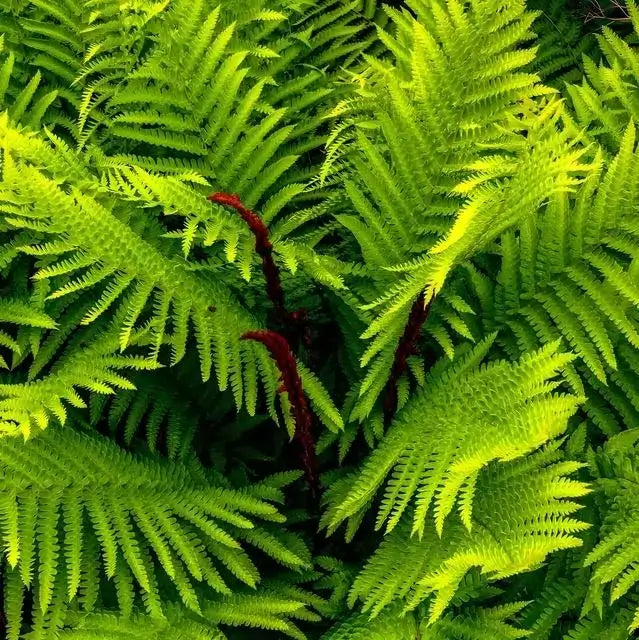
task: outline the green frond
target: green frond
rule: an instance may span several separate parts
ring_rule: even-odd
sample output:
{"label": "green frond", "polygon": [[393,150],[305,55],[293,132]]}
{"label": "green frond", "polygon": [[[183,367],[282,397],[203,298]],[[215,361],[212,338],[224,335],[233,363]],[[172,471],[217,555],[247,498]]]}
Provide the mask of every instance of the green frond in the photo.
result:
{"label": "green frond", "polygon": [[582,56],[595,53],[596,41],[594,35],[586,30],[577,11],[560,0],[548,2],[533,0],[527,4],[531,9],[538,10],[539,14],[532,27],[537,35],[536,43],[537,47],[535,59],[530,66],[541,78],[543,82],[560,90],[565,87],[565,83],[579,81],[583,74]]}
{"label": "green frond", "polygon": [[608,609],[603,616],[595,614],[586,617],[574,625],[575,626],[563,636],[562,640],[626,640],[629,636],[629,627],[634,623],[632,606],[617,607],[613,610]]}
{"label": "green frond", "polygon": [[[626,367],[620,361],[620,348],[631,354],[637,342],[634,311],[637,301],[634,282],[634,225],[626,220],[636,198],[635,175],[635,128],[632,124],[625,132],[622,148],[611,160],[606,171],[597,170],[579,187],[574,197],[559,193],[549,201],[538,217],[538,225],[529,221],[502,235],[497,250],[501,257],[501,266],[494,295],[495,306],[490,309],[490,320],[484,324],[489,331],[499,326],[507,328],[501,339],[512,356],[558,338],[579,357],[569,380],[576,392],[582,394],[585,382],[595,387],[616,407],[621,410],[621,401],[612,399],[617,380],[628,390],[627,374],[617,371]],[[623,197],[618,197],[615,186],[620,181],[628,184]],[[594,163],[600,167],[602,158],[599,154]],[[628,352],[626,342],[633,347]]]}
{"label": "green frond", "polygon": [[[164,613],[160,615],[153,615],[136,607],[127,613],[115,612],[104,606],[88,610],[64,602],[61,589],[56,585],[56,605],[44,615],[39,609],[33,611],[33,623],[25,637],[46,640],[50,638],[81,639],[164,640],[175,637],[176,633],[186,640],[226,640],[228,629],[257,628],[277,631],[288,637],[305,640],[305,636],[295,624],[295,620],[315,620],[317,616],[311,608],[311,601],[317,601],[306,590],[289,586],[284,582],[273,581],[256,592],[239,593],[232,596],[213,596],[206,599],[201,612],[195,613],[179,602],[167,601]],[[21,603],[23,594],[21,585],[13,580],[14,573],[10,573],[9,583],[12,602]],[[15,610],[9,619],[10,627],[18,629],[21,622],[28,617]]]}
{"label": "green frond", "polygon": [[[355,237],[365,263],[371,266],[379,291],[366,305],[377,314],[362,337],[374,339],[362,362],[377,381],[363,400],[356,415],[364,420],[385,382],[377,371],[387,370],[388,355],[396,346],[413,300],[423,291],[428,301],[443,289],[453,270],[494,241],[502,231],[532,217],[549,197],[573,191],[590,169],[575,133],[567,125],[561,130],[562,108],[560,102],[548,97],[553,92],[539,83],[538,77],[525,71],[535,57],[535,49],[526,43],[533,37],[530,28],[536,13],[526,11],[523,1],[496,12],[493,4],[420,7],[415,20],[396,17],[393,52],[397,58],[394,68],[377,73],[355,117],[363,119],[360,127],[353,130],[351,144],[344,144],[343,133],[333,139],[342,147],[340,154],[346,161],[344,195],[352,205],[349,212],[336,217]],[[473,341],[472,333],[461,319],[443,312],[444,324],[428,321],[425,328],[449,355],[454,349],[451,333]],[[407,274],[388,274],[399,265],[406,265]],[[336,155],[329,146],[329,157]]]}
{"label": "green frond", "polygon": [[[124,562],[135,581],[146,593],[154,590],[144,549],[153,549],[159,565],[175,583],[182,595],[186,606],[198,610],[197,600],[192,601],[192,584],[203,582],[218,591],[227,592],[228,588],[215,565],[245,581],[249,578],[238,568],[250,561],[237,539],[239,528],[254,527],[249,518],[273,518],[279,515],[271,504],[251,495],[250,491],[238,492],[208,484],[182,465],[165,463],[162,470],[148,459],[131,457],[103,438],[59,429],[23,444],[13,439],[4,440],[2,446],[3,470],[2,536],[12,544],[5,550],[7,561],[24,576],[37,575],[40,605],[45,612],[52,601],[57,574],[65,568],[68,600],[75,599],[86,563],[94,560],[87,555],[87,539],[96,536],[102,550],[102,571],[107,578],[115,577],[119,563]],[[239,538],[287,565],[299,566],[307,562],[265,530],[252,528]],[[37,544],[37,555],[32,548],[35,529]],[[253,586],[259,577],[256,573],[248,582]]]}
{"label": "green frond", "polygon": [[322,636],[322,640],[408,640],[415,637],[418,632],[418,624],[412,615],[401,616],[401,611],[396,607],[395,610],[379,616],[372,620],[366,614],[355,614],[335,626]]}
{"label": "green frond", "polygon": [[322,640],[362,640],[370,638],[372,640],[409,640],[418,636],[426,640],[455,640],[463,638],[478,640],[489,635],[496,640],[507,640],[528,637],[528,631],[517,628],[510,623],[509,619],[518,613],[527,603],[516,602],[493,608],[476,608],[470,607],[458,615],[448,614],[428,627],[418,616],[402,614],[401,609],[396,606],[389,609],[372,620],[363,614],[353,615],[344,622],[337,625],[322,637]]}
{"label": "green frond", "polygon": [[39,129],[42,118],[58,96],[58,91],[54,90],[43,93],[39,88],[42,78],[39,69],[21,89],[18,93],[14,84],[20,84],[12,76],[18,75],[14,72],[15,56],[14,52],[10,51],[0,67],[0,107],[7,112],[9,118],[15,123],[20,123],[34,130]]}
{"label": "green frond", "polygon": [[557,454],[547,448],[529,458],[491,466],[478,482],[470,532],[457,516],[448,523],[441,537],[432,524],[428,524],[421,538],[412,536],[410,519],[404,517],[398,527],[387,536],[354,583],[349,596],[351,603],[361,599],[364,610],[376,615],[395,600],[405,600],[410,610],[431,596],[428,620],[432,623],[439,619],[453,597],[466,573],[474,567],[480,567],[484,579],[495,580],[536,568],[552,552],[581,545],[578,533],[590,526],[570,516],[582,507],[572,500],[589,492],[586,484],[564,477],[579,468],[579,463],[557,462]]}
{"label": "green frond", "polygon": [[[173,345],[173,364],[182,357],[184,344],[189,331],[188,322],[192,320],[200,354],[202,379],[209,379],[214,360],[220,387],[225,389],[231,379],[236,381],[238,406],[242,403],[241,361],[239,357],[239,338],[243,332],[255,327],[259,323],[235,301],[231,292],[220,283],[210,278],[200,278],[188,269],[182,260],[168,256],[139,235],[112,213],[97,199],[75,189],[68,194],[58,187],[55,181],[31,166],[19,164],[10,176],[5,173],[3,196],[7,202],[19,198],[24,202],[21,216],[14,211],[14,226],[20,229],[34,215],[40,220],[44,233],[64,233],[68,244],[76,249],[75,257],[67,257],[40,270],[36,278],[52,281],[53,298],[100,286],[102,290],[93,307],[88,310],[81,323],[92,323],[117,303],[119,316],[123,318],[120,335],[120,350],[129,346],[132,333],[149,308],[155,358],[164,342]],[[38,202],[42,198],[55,203],[57,209],[31,215],[29,202]],[[232,337],[221,328],[235,326],[237,333]],[[152,299],[154,291],[162,302],[153,308]],[[40,254],[46,245],[39,242],[37,250]],[[55,245],[48,244],[47,249],[56,251]],[[167,332],[172,324],[174,329],[173,335]],[[69,255],[65,246],[63,255]]]}
{"label": "green frond", "polygon": [[[445,520],[457,502],[470,527],[471,486],[482,469],[495,460],[508,461],[530,452],[565,432],[568,418],[576,411],[579,398],[552,392],[560,382],[552,381],[572,358],[556,351],[556,345],[550,345],[539,351],[525,356],[518,363],[494,362],[477,369],[467,369],[463,361],[435,374],[431,373],[424,387],[400,413],[380,444],[364,464],[346,493],[339,492],[329,497],[329,507],[322,521],[329,531],[334,531],[339,524],[369,507],[377,491],[389,475],[377,520],[377,528],[386,522],[387,530],[393,529],[409,506],[413,512],[413,532],[422,535],[431,505],[437,533],[442,534]],[[472,437],[477,430],[482,433],[481,441]]]}
{"label": "green frond", "polygon": [[42,311],[22,301],[9,299],[0,299],[0,322],[29,326],[47,329],[51,329],[55,328],[56,324],[54,320]]}
{"label": "green frond", "polygon": [[84,389],[103,394],[113,394],[115,389],[134,389],[133,385],[122,373],[128,370],[145,370],[157,368],[157,364],[143,357],[117,354],[117,341],[115,335],[107,333],[101,340],[96,340],[90,347],[70,353],[56,363],[56,367],[45,376],[30,382],[3,382],[0,386],[0,424],[3,433],[10,435],[21,434],[27,438],[34,430],[44,429],[53,421],[64,424],[67,418],[67,409],[65,404],[82,408],[87,406],[78,391]]}
{"label": "green frond", "polygon": [[[636,496],[633,486],[637,481],[636,462],[633,447],[637,437],[636,429],[611,438],[601,451],[592,456],[591,463],[597,479],[595,484],[602,496],[603,520],[598,542],[586,558],[585,565],[594,567],[592,576],[593,586],[609,587],[609,602],[613,603],[626,595],[639,580],[639,575],[636,569],[637,553],[633,532],[638,523],[634,520]],[[628,626],[631,631],[637,628],[637,610],[635,610],[635,620]]]}
{"label": "green frond", "polygon": [[124,390],[113,396],[94,394],[89,400],[91,426],[102,428],[102,421],[107,421],[110,433],[114,436],[122,435],[122,441],[130,446],[135,436],[141,436],[146,440],[149,450],[155,452],[162,448],[171,459],[184,460],[192,455],[192,445],[198,423],[198,419],[193,407],[189,407],[174,386],[173,381],[165,376],[150,377],[146,376],[135,377],[135,390]]}
{"label": "green frond", "polygon": [[[241,640],[256,638],[347,640],[627,640],[639,631],[637,444],[639,440],[639,167],[637,159],[639,9],[635,1],[537,0],[5,0],[0,2],[0,437],[0,456],[0,628],[7,640]],[[296,367],[313,420],[308,430],[296,424],[290,382],[263,346],[242,338],[250,331],[277,332]],[[321,539],[345,524],[344,541]],[[250,210],[221,205],[227,195]]]}

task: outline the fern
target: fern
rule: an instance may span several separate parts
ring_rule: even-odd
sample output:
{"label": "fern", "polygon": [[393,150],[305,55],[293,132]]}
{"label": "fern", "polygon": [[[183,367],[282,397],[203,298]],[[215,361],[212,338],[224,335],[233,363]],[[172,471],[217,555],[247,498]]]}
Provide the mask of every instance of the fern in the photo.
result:
{"label": "fern", "polygon": [[[626,41],[610,27],[603,27],[598,39],[604,60],[599,66],[593,58],[585,57],[584,62],[585,75],[581,82],[567,87],[579,123],[589,129],[590,135],[599,140],[609,149],[613,151],[619,148],[623,134],[630,119],[636,119],[635,94],[636,79],[638,70],[636,46]],[[639,30],[639,13],[636,5],[633,1],[625,3],[628,17],[635,31]]]}
{"label": "fern", "polygon": [[561,91],[567,82],[578,82],[584,74],[583,55],[589,55],[593,57],[597,55],[596,38],[587,31],[585,21],[580,20],[581,16],[578,11],[562,2],[532,2],[527,6],[541,13],[532,27],[538,35],[536,45],[538,49],[537,54],[531,66],[539,75],[544,83],[555,87]]}
{"label": "fern", "polygon": [[[214,367],[220,388],[232,387],[237,404],[241,407],[244,397],[254,398],[258,367],[267,375],[274,375],[272,367],[259,352],[239,340],[240,335],[258,323],[235,299],[231,291],[209,277],[201,277],[176,257],[166,254],[108,211],[114,203],[104,204],[99,201],[99,182],[94,180],[95,198],[77,190],[67,193],[55,184],[57,177],[45,175],[29,163],[11,165],[7,148],[3,199],[13,227],[31,229],[34,219],[41,238],[23,249],[47,262],[33,275],[36,280],[50,282],[48,299],[55,299],[97,287],[96,301],[79,320],[79,325],[86,325],[96,321],[114,305],[119,305],[115,313],[121,321],[110,330],[119,332],[119,350],[126,349],[140,319],[148,309],[150,313],[143,326],[149,337],[151,359],[157,361],[163,345],[170,345],[172,365],[184,357],[189,335],[192,331],[197,341],[203,380],[208,380]],[[26,160],[56,153],[39,142],[32,144],[30,138],[16,132],[18,145],[26,145]],[[57,208],[44,215],[32,211],[32,205],[41,199],[57,203]],[[62,233],[65,238],[64,245],[45,241],[52,233]],[[66,178],[65,156],[58,156],[57,164]],[[225,326],[235,326],[237,332],[234,337],[225,333]],[[320,403],[335,414],[327,398]],[[17,199],[24,202],[17,210],[12,204]],[[173,332],[167,335],[169,325]]]}
{"label": "fern", "polygon": [[[581,545],[581,540],[575,535],[589,525],[569,516],[581,507],[567,498],[582,496],[587,490],[583,483],[568,480],[564,475],[577,469],[578,465],[568,462],[557,462],[557,453],[550,447],[540,452],[527,461],[507,463],[501,471],[492,467],[483,480],[479,480],[474,491],[483,498],[475,507],[470,520],[462,513],[440,533],[430,524],[421,537],[409,538],[410,522],[405,518],[383,542],[357,578],[349,595],[351,603],[362,599],[364,609],[375,615],[394,600],[405,598],[407,608],[414,608],[431,595],[429,618],[431,622],[439,618],[459,588],[468,571],[480,567],[483,579],[497,579],[535,568],[552,552]],[[538,476],[533,483],[528,474],[534,469]],[[409,556],[412,560],[397,562],[402,557]],[[556,497],[547,503],[547,495]]]}
{"label": "fern", "polygon": [[[341,150],[349,169],[345,170],[345,192],[355,213],[337,217],[355,236],[365,261],[379,276],[379,286],[359,304],[374,312],[362,337],[373,339],[361,360],[371,367],[352,418],[363,419],[370,413],[383,385],[410,307],[422,291],[426,302],[439,293],[454,268],[497,237],[500,231],[533,216],[543,201],[553,193],[570,191],[586,169],[575,133],[568,127],[558,131],[561,109],[557,102],[542,97],[553,92],[539,83],[538,76],[520,70],[534,59],[535,48],[516,46],[532,37],[530,27],[536,14],[525,11],[524,3],[481,2],[467,7],[454,3],[447,9],[434,5],[419,12],[419,19],[398,19],[392,47],[396,60],[392,69],[380,69],[371,89],[374,98],[355,105],[353,119],[358,122],[352,152]],[[466,337],[473,337],[457,314],[442,310],[431,331],[446,351],[452,352],[449,326]],[[480,52],[479,43],[492,36],[495,45]],[[449,55],[454,45],[457,56]],[[418,238],[411,230],[419,229]]]}
{"label": "fern", "polygon": [[0,627],[7,640],[153,639],[438,640],[626,640],[639,630],[636,470],[639,421],[637,238],[637,111],[639,11],[635,2],[504,0],[247,0],[241,3],[200,0],[6,0],[0,4],[0,596]]}
{"label": "fern", "polygon": [[[598,478],[597,485],[605,499],[603,518],[599,541],[585,559],[586,566],[593,566],[592,586],[595,596],[595,601],[599,600],[598,609],[602,608],[601,600],[603,587],[609,586],[609,597],[611,602],[615,602],[627,594],[637,581],[635,568],[636,554],[632,532],[634,524],[634,502],[636,493],[632,489],[632,484],[635,480],[635,462],[633,454],[633,445],[636,438],[636,431],[630,430],[609,440],[597,457],[593,456],[591,463]],[[629,625],[630,631],[639,627],[639,610],[636,609]]]}
{"label": "fern", "polygon": [[[275,583],[265,587],[258,592],[247,593],[208,599],[201,614],[196,615],[177,602],[167,603],[165,615],[155,616],[136,610],[118,614],[107,609],[84,610],[71,606],[61,606],[56,615],[42,616],[38,610],[34,611],[35,624],[30,632],[30,637],[89,638],[150,638],[159,640],[172,637],[177,633],[189,640],[215,639],[224,640],[226,628],[248,627],[259,626],[263,628],[276,630],[290,638],[304,638],[293,620],[299,619],[313,619],[316,614],[308,608],[308,595],[300,590],[298,600],[293,599],[286,589]],[[10,628],[19,629],[22,622],[19,616],[8,620]],[[20,590],[22,586],[15,579],[15,572],[10,572],[9,584]]]}
{"label": "fern", "polygon": [[[575,412],[578,400],[573,396],[551,393],[557,383],[551,380],[568,360],[551,346],[525,357],[516,365],[508,363],[493,363],[477,371],[473,371],[491,344],[486,341],[447,371],[436,370],[435,384],[430,385],[406,407],[386,434],[383,441],[363,466],[358,478],[349,482],[348,491],[334,495],[324,521],[331,531],[346,518],[352,518],[366,508],[387,475],[392,472],[392,479],[388,482],[377,521],[378,527],[388,520],[387,529],[392,530],[414,498],[415,507],[412,531],[423,535],[428,511],[433,504],[435,529],[441,536],[446,518],[457,504],[463,521],[471,528],[473,495],[480,471],[494,460],[511,460],[534,450],[563,433],[568,418]],[[482,440],[472,437],[475,432],[482,432]]]}
{"label": "fern", "polygon": [[470,610],[460,615],[448,615],[429,628],[419,624],[413,617],[404,616],[398,618],[398,611],[390,611],[385,615],[380,616],[371,621],[361,614],[354,616],[324,636],[325,640],[357,640],[365,638],[377,639],[388,638],[395,640],[406,640],[417,636],[429,640],[451,640],[462,637],[471,639],[491,637],[501,640],[521,638],[526,637],[526,631],[517,628],[508,623],[507,619],[520,610],[524,603],[514,603],[497,608]]}

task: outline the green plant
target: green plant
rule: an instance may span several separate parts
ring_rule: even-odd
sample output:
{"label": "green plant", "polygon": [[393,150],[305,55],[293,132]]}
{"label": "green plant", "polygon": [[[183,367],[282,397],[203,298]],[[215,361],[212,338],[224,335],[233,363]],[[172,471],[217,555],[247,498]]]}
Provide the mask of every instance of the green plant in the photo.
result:
{"label": "green plant", "polygon": [[623,640],[639,630],[638,462],[639,422],[639,148],[639,7],[630,1],[591,21],[577,2],[521,0],[294,0],[3,0],[0,4],[0,461],[0,635],[8,640],[320,638],[324,640]]}

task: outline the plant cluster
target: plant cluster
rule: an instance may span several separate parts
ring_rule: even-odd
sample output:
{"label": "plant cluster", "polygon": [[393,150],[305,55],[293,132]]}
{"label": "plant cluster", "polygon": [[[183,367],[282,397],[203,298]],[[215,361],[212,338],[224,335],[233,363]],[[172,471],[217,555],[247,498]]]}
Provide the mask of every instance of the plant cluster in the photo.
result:
{"label": "plant cluster", "polygon": [[7,640],[227,640],[283,638],[341,640],[625,640],[639,630],[639,6],[634,3],[535,0],[0,0],[0,601],[0,637]]}

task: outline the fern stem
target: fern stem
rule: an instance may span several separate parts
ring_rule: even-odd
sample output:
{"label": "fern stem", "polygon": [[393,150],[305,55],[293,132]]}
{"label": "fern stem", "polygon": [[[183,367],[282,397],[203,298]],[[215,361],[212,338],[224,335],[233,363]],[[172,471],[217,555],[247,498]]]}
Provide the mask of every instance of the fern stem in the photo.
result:
{"label": "fern stem", "polygon": [[409,356],[418,354],[417,342],[424,324],[428,317],[432,303],[432,297],[427,303],[422,292],[415,301],[411,309],[407,323],[396,350],[390,376],[386,388],[383,406],[386,423],[390,422],[397,409],[398,401],[398,384],[399,380],[406,370]]}
{"label": "fern stem", "polygon": [[306,309],[300,309],[290,313],[286,310],[284,293],[279,270],[273,258],[273,246],[270,240],[268,227],[258,214],[244,206],[238,195],[220,192],[216,192],[207,198],[211,201],[235,209],[246,223],[255,238],[255,251],[262,259],[262,268],[266,285],[266,292],[273,305],[276,323],[282,328],[282,333],[270,329],[250,331],[242,335],[242,339],[253,340],[263,343],[275,361],[281,374],[282,384],[280,391],[287,391],[291,403],[295,425],[295,439],[299,447],[300,462],[307,479],[313,504],[317,506],[319,497],[319,484],[315,442],[312,430],[313,418],[303,391],[302,383],[298,373],[296,360],[290,342],[296,342],[300,339],[310,352],[310,334],[308,330]]}
{"label": "fern stem", "polygon": [[234,208],[246,223],[255,238],[255,250],[262,260],[262,269],[266,283],[266,292],[274,307],[276,318],[281,322],[285,323],[287,315],[285,308],[284,294],[279,270],[272,256],[273,246],[269,238],[269,232],[268,228],[259,215],[253,211],[245,207],[237,194],[232,194],[217,192],[208,197],[209,201]]}
{"label": "fern stem", "polygon": [[255,238],[255,252],[261,257],[267,295],[273,304],[275,324],[280,332],[286,337],[290,344],[297,345],[301,342],[310,354],[311,348],[311,341],[307,318],[307,311],[302,308],[292,312],[287,311],[285,303],[285,297],[279,269],[273,258],[273,246],[270,240],[268,227],[257,213],[245,207],[238,195],[221,192],[217,192],[207,197],[211,202],[234,208],[246,223]]}
{"label": "fern stem", "polygon": [[313,504],[317,505],[319,496],[319,481],[315,439],[312,431],[313,423],[313,416],[305,396],[301,379],[297,369],[297,363],[288,341],[285,337],[274,331],[266,329],[246,332],[241,337],[245,340],[252,340],[262,343],[267,349],[274,360],[280,372],[282,383],[279,391],[287,393],[291,404],[295,427],[294,437],[298,444],[300,451],[300,462],[308,483]]}

